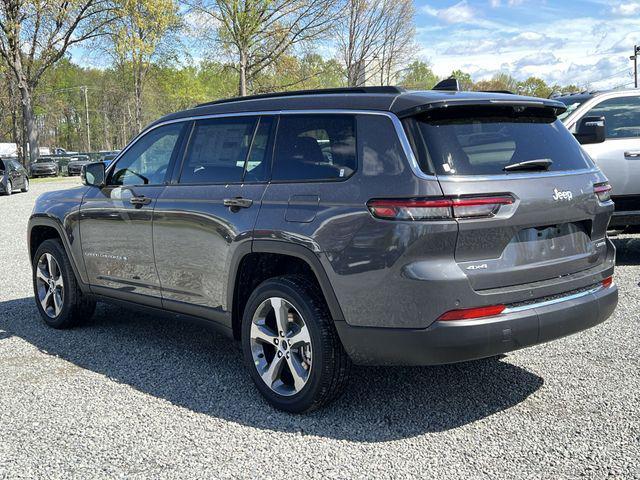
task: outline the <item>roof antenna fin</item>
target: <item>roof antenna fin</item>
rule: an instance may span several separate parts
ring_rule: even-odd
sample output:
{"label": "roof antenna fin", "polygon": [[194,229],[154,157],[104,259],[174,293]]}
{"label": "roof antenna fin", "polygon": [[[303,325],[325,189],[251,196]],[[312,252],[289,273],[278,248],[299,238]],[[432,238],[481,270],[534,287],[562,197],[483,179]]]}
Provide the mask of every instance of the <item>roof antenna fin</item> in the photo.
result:
{"label": "roof antenna fin", "polygon": [[459,83],[457,79],[453,77],[451,77],[438,82],[431,90],[450,91],[460,91]]}

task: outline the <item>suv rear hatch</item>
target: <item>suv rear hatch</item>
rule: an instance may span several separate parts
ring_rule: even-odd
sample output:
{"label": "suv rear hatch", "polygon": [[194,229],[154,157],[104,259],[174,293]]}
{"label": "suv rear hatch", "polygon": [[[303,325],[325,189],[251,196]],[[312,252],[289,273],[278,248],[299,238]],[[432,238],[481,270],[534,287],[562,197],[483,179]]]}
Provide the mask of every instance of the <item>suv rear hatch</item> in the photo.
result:
{"label": "suv rear hatch", "polygon": [[[606,261],[607,254],[606,229],[612,208],[605,179],[564,126],[556,117],[558,110],[548,106],[509,105],[502,103],[498,105],[471,105],[437,108],[404,120],[423,172],[437,177],[445,197],[453,201],[452,214],[460,225],[455,250],[455,259],[475,290],[486,290],[550,280],[594,268]],[[462,201],[463,206],[456,210],[456,202]]]}

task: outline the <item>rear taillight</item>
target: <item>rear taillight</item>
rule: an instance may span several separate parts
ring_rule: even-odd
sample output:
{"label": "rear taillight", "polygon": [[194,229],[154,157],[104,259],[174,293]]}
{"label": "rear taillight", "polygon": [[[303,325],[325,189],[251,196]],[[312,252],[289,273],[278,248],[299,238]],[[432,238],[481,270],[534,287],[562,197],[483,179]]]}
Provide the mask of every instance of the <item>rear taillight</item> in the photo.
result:
{"label": "rear taillight", "polygon": [[608,182],[604,182],[602,183],[594,184],[594,192],[598,198],[599,202],[605,202],[610,200],[610,193],[612,188]]}
{"label": "rear taillight", "polygon": [[506,309],[506,305],[495,305],[491,306],[454,310],[452,310],[445,313],[438,318],[439,321],[468,320],[494,316],[501,314]]}
{"label": "rear taillight", "polygon": [[478,218],[494,216],[502,205],[514,204],[514,198],[509,195],[499,195],[501,196],[419,199],[374,199],[369,201],[367,205],[372,215],[378,218],[389,220],[430,220],[460,218]]}
{"label": "rear taillight", "polygon": [[611,277],[608,277],[601,282],[603,287],[606,288],[610,287],[613,283],[613,276],[609,276]]}

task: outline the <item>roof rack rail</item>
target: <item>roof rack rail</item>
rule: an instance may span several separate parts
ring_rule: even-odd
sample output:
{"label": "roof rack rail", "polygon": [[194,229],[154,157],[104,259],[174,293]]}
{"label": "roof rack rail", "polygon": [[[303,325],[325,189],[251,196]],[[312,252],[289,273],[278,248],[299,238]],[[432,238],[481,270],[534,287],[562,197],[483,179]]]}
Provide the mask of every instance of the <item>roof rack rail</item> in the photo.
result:
{"label": "roof rack rail", "polygon": [[507,90],[483,90],[483,92],[489,93],[493,93],[506,94],[515,95],[514,92]]}
{"label": "roof rack rail", "polygon": [[241,97],[234,97],[212,101],[200,104],[197,107],[209,106],[240,101],[265,99],[287,97],[297,96],[318,95],[345,94],[399,94],[407,91],[403,88],[394,86],[369,86],[367,87],[347,87],[337,88],[315,89],[291,91],[269,93],[253,95]]}

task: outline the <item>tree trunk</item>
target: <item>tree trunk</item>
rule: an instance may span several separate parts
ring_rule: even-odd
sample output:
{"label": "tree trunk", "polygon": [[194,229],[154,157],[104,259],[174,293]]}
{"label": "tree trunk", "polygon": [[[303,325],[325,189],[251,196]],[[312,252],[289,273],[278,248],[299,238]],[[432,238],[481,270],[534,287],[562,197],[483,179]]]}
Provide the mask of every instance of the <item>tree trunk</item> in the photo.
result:
{"label": "tree trunk", "polygon": [[239,88],[238,92],[239,96],[247,96],[247,57],[246,52],[242,51],[240,52],[239,73]]}
{"label": "tree trunk", "polygon": [[18,158],[18,159],[25,167],[28,164],[25,156],[22,151],[21,145],[22,139],[21,130],[19,122],[18,102],[16,98],[16,91],[14,79],[11,75],[7,75],[7,83],[11,106],[11,139],[14,144],[15,142]]}
{"label": "tree trunk", "polygon": [[25,155],[29,160],[30,163],[36,161],[39,156],[38,135],[34,113],[33,111],[31,89],[25,80],[21,80],[18,86],[20,92],[23,122],[24,134],[26,138],[24,139],[28,149],[28,157]]}
{"label": "tree trunk", "polygon": [[138,65],[134,72],[135,106],[135,116],[136,136],[142,129],[142,76],[141,69]]}

